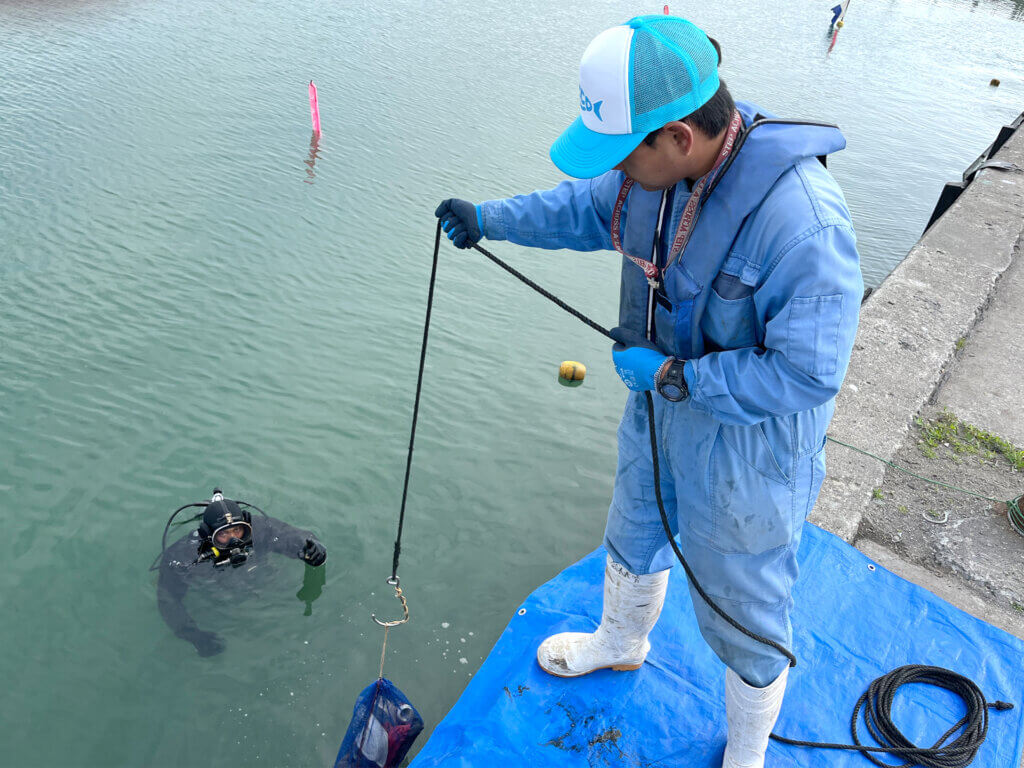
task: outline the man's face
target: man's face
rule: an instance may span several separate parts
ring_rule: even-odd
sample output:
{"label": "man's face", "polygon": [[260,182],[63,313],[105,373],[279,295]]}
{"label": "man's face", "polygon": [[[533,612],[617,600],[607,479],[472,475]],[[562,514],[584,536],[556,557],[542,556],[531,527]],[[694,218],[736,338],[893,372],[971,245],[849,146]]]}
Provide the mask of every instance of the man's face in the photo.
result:
{"label": "man's face", "polygon": [[654,191],[667,189],[685,178],[691,177],[696,171],[696,164],[693,153],[694,139],[693,128],[679,120],[666,125],[656,137],[653,146],[644,141],[616,167],[638,183],[645,190]]}
{"label": "man's face", "polygon": [[217,546],[226,548],[232,539],[243,539],[246,532],[246,526],[240,524],[219,530],[214,536],[214,540]]}

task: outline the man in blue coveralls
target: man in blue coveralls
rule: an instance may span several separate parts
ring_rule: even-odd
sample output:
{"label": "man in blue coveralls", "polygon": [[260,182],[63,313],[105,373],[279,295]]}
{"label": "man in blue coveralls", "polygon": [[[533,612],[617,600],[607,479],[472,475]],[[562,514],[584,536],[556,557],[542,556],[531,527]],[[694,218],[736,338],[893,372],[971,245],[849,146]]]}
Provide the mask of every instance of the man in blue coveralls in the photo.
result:
{"label": "man in blue coveralls", "polygon": [[[662,496],[683,552],[709,596],[738,623],[788,649],[791,645],[791,590],[798,572],[795,556],[804,519],[817,498],[824,475],[824,438],[852,349],[863,288],[851,220],[840,189],[824,167],[824,157],[846,146],[835,126],[775,119],[749,103],[735,103],[718,76],[718,46],[690,22],[672,16],[645,16],[599,34],[588,47],[580,63],[580,116],[551,146],[552,161],[575,179],[549,190],[476,205],[456,198],[444,201],[436,211],[454,244],[467,249],[484,237],[548,249],[616,250],[623,254],[619,324],[614,330],[613,364],[631,393],[618,431],[618,467],[604,541],[607,551],[602,622],[594,633],[558,633],[540,644],[537,661],[550,674],[571,678],[602,668],[637,670],[651,648],[646,638],[660,615],[673,556],[663,531],[655,494],[645,392],[654,391]],[[745,636],[714,613],[690,587],[703,638],[727,666],[725,692],[728,732],[723,768],[760,768],[784,695],[789,664],[780,650]]]}

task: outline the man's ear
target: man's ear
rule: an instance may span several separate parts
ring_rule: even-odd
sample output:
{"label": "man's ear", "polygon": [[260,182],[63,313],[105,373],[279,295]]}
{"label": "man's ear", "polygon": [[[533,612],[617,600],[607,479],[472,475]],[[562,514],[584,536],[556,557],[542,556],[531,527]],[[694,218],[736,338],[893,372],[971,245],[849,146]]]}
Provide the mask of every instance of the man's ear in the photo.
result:
{"label": "man's ear", "polygon": [[671,140],[679,153],[685,156],[689,156],[693,150],[694,144],[694,129],[688,122],[676,120],[666,124],[663,129],[663,133]]}

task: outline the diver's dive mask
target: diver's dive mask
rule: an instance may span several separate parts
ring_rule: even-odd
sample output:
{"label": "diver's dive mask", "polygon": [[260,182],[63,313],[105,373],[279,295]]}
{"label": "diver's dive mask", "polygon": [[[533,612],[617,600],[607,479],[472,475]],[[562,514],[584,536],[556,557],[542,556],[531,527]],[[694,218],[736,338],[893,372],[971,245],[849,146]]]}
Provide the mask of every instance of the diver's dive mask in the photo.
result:
{"label": "diver's dive mask", "polygon": [[205,508],[199,530],[200,542],[198,560],[212,559],[214,566],[230,565],[237,567],[245,563],[252,551],[253,543],[251,515],[234,501],[223,497],[222,493],[216,492]]}

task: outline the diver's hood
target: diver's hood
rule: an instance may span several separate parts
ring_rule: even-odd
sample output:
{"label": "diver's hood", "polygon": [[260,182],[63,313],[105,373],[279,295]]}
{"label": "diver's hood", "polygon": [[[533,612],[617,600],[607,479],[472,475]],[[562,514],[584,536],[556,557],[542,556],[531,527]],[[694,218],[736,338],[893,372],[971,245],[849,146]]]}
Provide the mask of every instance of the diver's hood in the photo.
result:
{"label": "diver's hood", "polygon": [[243,511],[239,505],[233,500],[222,498],[210,502],[205,508],[199,531],[201,538],[211,538],[214,532],[223,527],[244,523],[251,529],[251,516],[247,511]]}
{"label": "diver's hood", "polygon": [[[251,516],[249,512],[241,508],[235,501],[217,496],[206,505],[198,532],[201,539],[200,546],[200,556],[213,557],[216,566],[230,561],[233,565],[239,565],[244,562],[253,543]],[[222,532],[239,527],[242,534],[224,538]]]}

